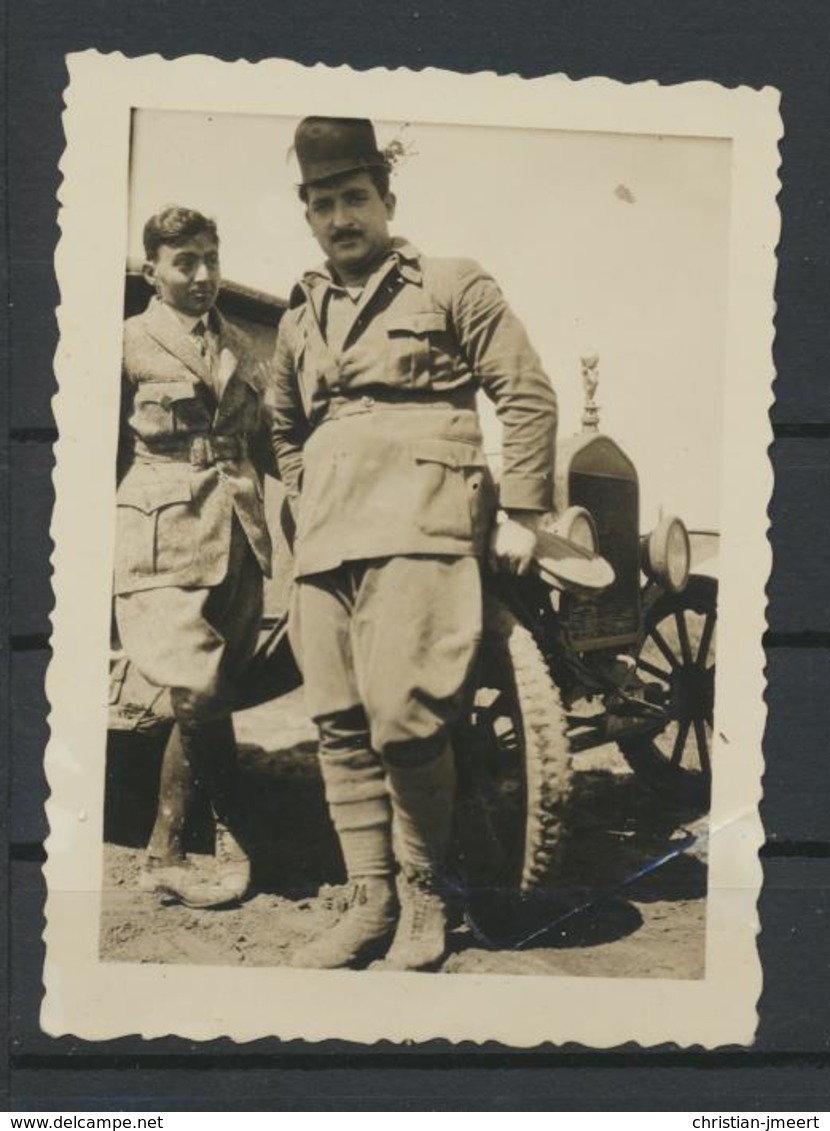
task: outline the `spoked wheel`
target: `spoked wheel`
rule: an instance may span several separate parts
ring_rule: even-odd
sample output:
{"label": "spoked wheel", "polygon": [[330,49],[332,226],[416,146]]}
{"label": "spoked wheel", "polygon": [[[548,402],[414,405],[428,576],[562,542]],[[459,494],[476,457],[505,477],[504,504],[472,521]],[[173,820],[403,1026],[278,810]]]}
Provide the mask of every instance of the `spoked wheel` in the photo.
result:
{"label": "spoked wheel", "polygon": [[621,740],[619,746],[632,768],[653,786],[672,795],[681,804],[704,809],[708,804],[711,787],[717,605],[717,581],[698,575],[690,579],[683,594],[663,594],[647,614],[646,637],[637,659],[637,675],[647,687],[647,698],[665,708],[671,721],[658,733]]}
{"label": "spoked wheel", "polygon": [[504,606],[488,595],[485,599],[485,622],[476,689],[471,714],[455,735],[459,774],[457,817],[457,856],[466,889],[480,897],[511,897],[532,892],[548,883],[555,872],[563,829],[563,813],[570,782],[570,757],[561,702],[545,661],[530,632]]}

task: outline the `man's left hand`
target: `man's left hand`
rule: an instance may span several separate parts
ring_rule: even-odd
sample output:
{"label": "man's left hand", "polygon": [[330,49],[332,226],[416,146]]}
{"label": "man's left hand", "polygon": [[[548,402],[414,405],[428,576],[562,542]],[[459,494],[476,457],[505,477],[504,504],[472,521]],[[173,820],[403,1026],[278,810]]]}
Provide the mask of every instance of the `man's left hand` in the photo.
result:
{"label": "man's left hand", "polygon": [[491,536],[489,556],[491,567],[497,570],[522,576],[526,575],[530,568],[537,543],[537,531],[543,513],[527,511],[509,511],[502,514],[501,519],[495,526]]}

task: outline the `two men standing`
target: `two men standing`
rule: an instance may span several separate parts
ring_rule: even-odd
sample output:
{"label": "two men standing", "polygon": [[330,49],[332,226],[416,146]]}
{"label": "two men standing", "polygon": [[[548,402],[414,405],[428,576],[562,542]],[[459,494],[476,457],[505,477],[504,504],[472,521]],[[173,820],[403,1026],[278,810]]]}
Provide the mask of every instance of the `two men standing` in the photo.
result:
{"label": "two men standing", "polygon": [[[556,399],[538,358],[495,282],[473,260],[429,258],[389,233],[395,209],[387,164],[368,119],[306,118],[297,128],[295,142],[307,221],[327,260],[297,283],[280,325],[269,394],[273,453],[297,522],[290,636],[304,677],[307,707],[318,728],[320,762],[328,805],[348,874],[347,905],[336,926],[296,953],[293,964],[327,969],[362,964],[381,955],[387,969],[428,969],[446,954],[445,860],[452,828],[455,770],[448,730],[464,710],[482,631],[481,562],[520,574],[530,567],[539,519],[552,507]],[[193,778],[205,786],[221,823],[241,830],[230,710],[235,686],[253,649],[270,553],[258,473],[248,455],[262,422],[260,397],[247,369],[246,350],[212,308],[218,288],[218,238],[211,222],[182,208],[154,216],[145,230],[146,275],[159,292],[146,314],[126,323],[124,404],[129,468],[120,483],[116,612],[125,651],[151,682],[172,688],[176,725],[165,755],[159,815],[148,852],[149,884],[201,907],[241,895],[248,880],[246,852],[236,844],[236,869],[205,878],[188,873],[181,846],[182,804]],[[504,430],[499,501],[483,452],[475,396],[480,388],[494,403]]]}
{"label": "two men standing", "polygon": [[[442,877],[454,810],[454,761],[447,730],[463,709],[482,629],[481,560],[487,555],[500,568],[523,574],[530,566],[539,518],[551,508],[556,406],[555,395],[523,330],[494,281],[472,260],[427,258],[388,231],[395,209],[388,169],[369,120],[308,117],[297,128],[295,140],[307,221],[327,259],[324,266],[303,276],[280,326],[274,368],[274,454],[298,521],[291,634],[305,681],[308,710],[317,724],[326,796],[350,880],[348,908],[336,926],[296,955],[295,964],[326,968],[361,964],[384,953],[386,969],[426,969],[439,963],[447,949]],[[483,453],[474,395],[480,387],[494,401],[502,426],[501,521],[494,526],[497,497]]]}

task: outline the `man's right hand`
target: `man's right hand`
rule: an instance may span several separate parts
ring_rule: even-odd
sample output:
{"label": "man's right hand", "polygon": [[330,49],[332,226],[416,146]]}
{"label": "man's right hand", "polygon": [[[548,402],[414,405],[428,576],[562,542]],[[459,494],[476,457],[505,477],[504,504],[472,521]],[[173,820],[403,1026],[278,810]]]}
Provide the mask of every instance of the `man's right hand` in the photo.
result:
{"label": "man's right hand", "polygon": [[491,567],[498,571],[523,576],[529,572],[537,544],[537,529],[543,515],[539,512],[514,512],[503,512],[496,524],[491,535],[489,558]]}

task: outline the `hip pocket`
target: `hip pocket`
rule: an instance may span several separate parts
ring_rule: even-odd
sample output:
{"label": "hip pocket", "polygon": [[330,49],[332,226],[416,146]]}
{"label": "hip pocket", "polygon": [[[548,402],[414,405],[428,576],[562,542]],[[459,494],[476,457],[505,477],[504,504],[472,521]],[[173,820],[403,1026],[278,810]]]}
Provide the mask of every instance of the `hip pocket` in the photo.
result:
{"label": "hip pocket", "polygon": [[478,542],[489,523],[494,495],[492,478],[484,455],[475,445],[455,440],[432,439],[421,441],[414,445],[415,479],[418,494],[416,520],[420,529],[427,534]]}
{"label": "hip pocket", "polygon": [[134,575],[145,576],[178,571],[191,565],[195,554],[197,517],[192,507],[190,483],[167,483],[159,482],[132,485],[126,479],[121,488],[117,502],[116,551],[121,570]]}

